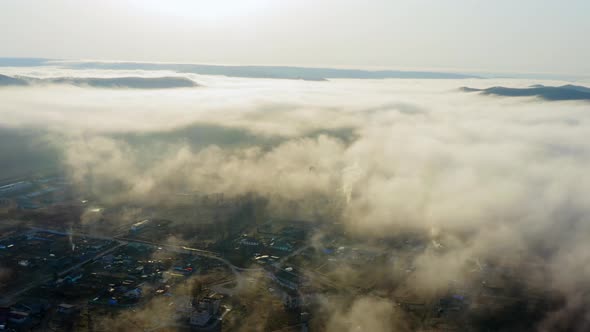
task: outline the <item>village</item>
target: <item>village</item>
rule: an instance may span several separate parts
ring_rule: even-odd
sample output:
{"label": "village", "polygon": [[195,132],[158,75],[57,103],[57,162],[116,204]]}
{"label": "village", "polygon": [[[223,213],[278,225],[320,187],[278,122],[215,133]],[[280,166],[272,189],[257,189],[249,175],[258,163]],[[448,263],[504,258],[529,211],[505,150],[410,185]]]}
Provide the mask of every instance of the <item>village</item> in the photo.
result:
{"label": "village", "polygon": [[[224,198],[222,194],[198,196],[173,210],[161,212],[152,207],[142,209],[144,216],[125,222],[111,221],[108,215],[120,207],[107,207],[91,199],[80,199],[70,191],[62,178],[47,179],[2,186],[6,221],[0,233],[0,265],[2,269],[0,308],[0,330],[31,331],[108,331],[113,320],[125,315],[131,330],[229,331],[253,319],[262,320],[270,330],[304,331],[317,329],[323,323],[320,307],[329,298],[351,298],[364,294],[393,301],[417,331],[468,331],[498,310],[516,310],[531,317],[549,307],[546,292],[526,287],[519,295],[513,292],[515,285],[527,285],[526,281],[516,278],[524,267],[511,265],[505,262],[472,261],[465,268],[468,279],[451,283],[441,292],[428,296],[411,285],[416,272],[415,257],[426,252],[436,255],[444,252],[444,245],[415,234],[402,234],[370,243],[351,237],[333,225],[308,221],[266,217],[258,221],[257,198]],[[64,207],[79,208],[85,216],[96,214],[100,216],[85,223],[59,223],[59,216]],[[47,195],[55,195],[56,190],[42,189],[49,185],[60,186],[58,198],[22,203],[21,199],[41,190]],[[200,225],[174,221],[176,214],[186,218],[191,212]],[[8,222],[11,215],[29,218],[26,222]],[[215,223],[205,222],[213,217]]]}

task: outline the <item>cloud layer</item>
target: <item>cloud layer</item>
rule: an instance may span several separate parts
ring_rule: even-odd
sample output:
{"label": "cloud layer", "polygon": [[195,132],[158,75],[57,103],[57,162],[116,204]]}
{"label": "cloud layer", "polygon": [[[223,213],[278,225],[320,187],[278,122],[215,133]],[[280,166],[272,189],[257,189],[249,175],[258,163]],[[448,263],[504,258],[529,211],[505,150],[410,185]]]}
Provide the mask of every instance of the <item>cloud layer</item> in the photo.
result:
{"label": "cloud layer", "polygon": [[[205,88],[138,91],[57,86],[0,89],[4,110],[0,125],[12,128],[42,128],[49,140],[63,152],[63,166],[80,186],[103,197],[106,202],[130,202],[152,204],[175,204],[169,198],[180,192],[224,193],[232,197],[252,192],[268,197],[274,214],[323,222],[340,222],[348,232],[363,238],[387,238],[403,232],[419,233],[437,246],[429,247],[414,260],[414,286],[426,295],[435,293],[451,281],[465,279],[465,269],[471,262],[493,260],[513,264],[540,262],[526,272],[528,283],[566,295],[566,303],[538,327],[545,332],[563,326],[581,330],[587,320],[572,321],[590,302],[588,298],[577,294],[580,289],[590,289],[590,246],[585,236],[590,233],[590,181],[586,175],[590,159],[590,108],[585,102],[562,102],[548,103],[526,97],[505,99],[462,93],[458,87],[504,85],[525,87],[538,82],[519,80],[473,81],[399,80],[338,80],[322,82],[219,78],[188,74],[186,78],[202,83]],[[339,331],[346,320],[361,316],[355,325],[376,331],[406,328],[397,311],[389,301],[370,297],[356,299],[350,307],[331,306],[333,315],[327,326]],[[220,139],[195,138],[189,133],[215,127]],[[374,308],[375,319],[362,318],[368,307]],[[136,75],[151,76],[162,73],[132,72]],[[20,69],[25,75],[41,69]],[[52,76],[50,68],[43,75]],[[541,82],[549,85],[563,82]]]}

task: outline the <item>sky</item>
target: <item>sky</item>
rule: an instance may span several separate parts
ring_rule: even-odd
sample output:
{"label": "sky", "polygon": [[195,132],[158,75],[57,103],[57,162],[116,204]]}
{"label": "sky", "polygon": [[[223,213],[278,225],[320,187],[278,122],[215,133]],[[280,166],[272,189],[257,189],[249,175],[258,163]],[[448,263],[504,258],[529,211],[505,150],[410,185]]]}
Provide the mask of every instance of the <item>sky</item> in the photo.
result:
{"label": "sky", "polygon": [[441,0],[219,0],[213,1],[191,0],[114,0],[92,1],[60,0],[1,0],[0,5],[0,57],[28,57],[225,64],[246,65],[286,65],[373,68],[446,70],[467,72],[544,73],[580,75],[590,72],[590,44],[586,40],[590,29],[590,2],[583,0],[558,1],[542,0],[499,0],[493,1]]}
{"label": "sky", "polygon": [[[550,101],[533,97],[501,97],[462,89],[495,87],[526,88],[536,84],[559,87],[569,82],[535,78],[397,79],[331,79],[327,81],[213,76],[175,70],[62,66],[59,62],[30,67],[1,67],[0,75],[25,77],[29,84],[0,86],[0,174],[6,178],[53,166],[64,171],[72,186],[105,207],[138,206],[134,213],[116,219],[127,223],[146,215],[168,220],[167,209],[185,206],[178,193],[224,194],[226,198],[240,198],[253,193],[267,199],[266,213],[275,220],[303,220],[341,227],[347,234],[371,244],[409,232],[422,238],[425,246],[410,258],[383,260],[366,269],[351,265],[333,269],[345,281],[392,285],[403,279],[431,303],[452,284],[482,283],[479,278],[504,265],[533,294],[558,294],[564,298],[534,323],[538,331],[590,331],[590,249],[590,178],[586,175],[590,160],[590,116],[588,101]],[[30,57],[186,63],[282,65],[433,70],[463,72],[546,73],[589,76],[590,71],[590,1],[500,0],[491,1],[427,0],[294,0],[166,0],[37,1],[29,0],[0,0],[0,57]],[[397,322],[405,323],[395,299],[399,293],[359,294],[348,302],[337,295],[319,304],[330,313],[327,331],[388,331]],[[131,78],[135,81],[178,78],[193,81],[195,86],[152,89],[87,84],[93,80]],[[168,304],[137,312],[150,319],[166,316]],[[173,218],[176,224],[196,222],[191,213]],[[134,321],[123,314],[115,318],[116,323]],[[266,317],[268,305],[251,316]]]}

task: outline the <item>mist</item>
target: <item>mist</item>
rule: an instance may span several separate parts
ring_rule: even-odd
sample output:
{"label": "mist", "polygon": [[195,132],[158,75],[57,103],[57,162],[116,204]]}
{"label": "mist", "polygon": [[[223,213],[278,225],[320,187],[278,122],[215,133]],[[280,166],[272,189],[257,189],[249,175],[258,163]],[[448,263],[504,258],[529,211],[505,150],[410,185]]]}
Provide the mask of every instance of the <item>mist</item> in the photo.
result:
{"label": "mist", "polygon": [[[174,205],[175,194],[188,192],[223,193],[231,198],[253,192],[269,200],[269,209],[274,215],[323,223],[339,223],[347,234],[369,241],[386,239],[408,231],[434,242],[413,261],[412,287],[425,296],[433,296],[450,282],[470,279],[466,269],[476,261],[503,261],[521,267],[517,269],[530,286],[561,294],[566,301],[539,324],[539,331],[566,329],[582,332],[588,325],[587,310],[590,297],[578,291],[589,287],[590,245],[586,236],[590,231],[590,180],[586,175],[590,159],[590,104],[583,101],[548,102],[532,97],[502,97],[471,94],[459,90],[463,86],[482,88],[494,86],[526,87],[534,84],[559,85],[565,82],[518,80],[355,80],[337,79],[324,82],[216,77],[175,73],[198,84],[199,88],[139,90],[49,84],[38,86],[0,88],[2,132],[26,129],[37,134],[28,141],[46,143],[50,152],[60,156],[58,166],[80,190],[90,192],[105,204]],[[412,329],[392,301],[365,295],[345,302],[327,298],[323,303],[328,318],[325,329],[336,331],[363,329],[374,331],[404,331]],[[33,68],[8,69],[6,73],[32,76],[112,77],[112,71],[85,71]],[[169,72],[124,71],[117,75],[140,77],[170,76]],[[384,262],[379,279],[396,279],[393,267]],[[37,153],[11,149],[10,155]],[[370,310],[375,317],[363,315]]]}

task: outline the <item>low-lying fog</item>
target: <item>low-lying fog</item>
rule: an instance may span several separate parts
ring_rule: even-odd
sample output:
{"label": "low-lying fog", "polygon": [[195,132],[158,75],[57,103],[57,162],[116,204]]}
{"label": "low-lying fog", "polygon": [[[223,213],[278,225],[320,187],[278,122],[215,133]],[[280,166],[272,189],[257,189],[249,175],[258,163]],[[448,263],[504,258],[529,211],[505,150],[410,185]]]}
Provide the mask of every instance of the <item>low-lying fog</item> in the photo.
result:
{"label": "low-lying fog", "polygon": [[[561,85],[565,82],[486,79],[442,80],[417,80],[411,79],[307,81],[213,77],[167,72],[80,70],[61,70],[57,68],[4,68],[0,74],[36,77],[156,77],[184,76],[199,85],[194,87],[150,90],[122,88],[118,89],[62,84],[34,84],[22,87],[0,87],[2,147],[5,160],[23,160],[34,165],[47,159],[16,157],[22,154],[36,155],[48,148],[60,157],[48,159],[67,170],[70,177],[111,202],[156,202],[166,200],[170,193],[186,191],[219,192],[234,196],[252,191],[269,198],[276,210],[307,220],[340,221],[349,232],[365,237],[384,237],[405,230],[420,231],[445,246],[444,255],[424,254],[417,259],[416,283],[433,289],[459,277],[464,261],[499,256],[521,261],[541,260],[543,267],[530,273],[543,273],[544,287],[566,294],[568,303],[548,318],[543,328],[548,332],[570,313],[588,306],[589,296],[579,290],[590,289],[590,176],[590,102],[552,102],[531,98],[496,97],[462,92],[459,87],[487,88],[493,86],[527,87],[534,84]],[[376,303],[381,310],[364,310],[373,300],[360,298],[351,309],[378,316],[389,311],[388,303]],[[298,209],[285,211],[280,202],[299,201]],[[19,167],[6,161],[8,167]]]}

